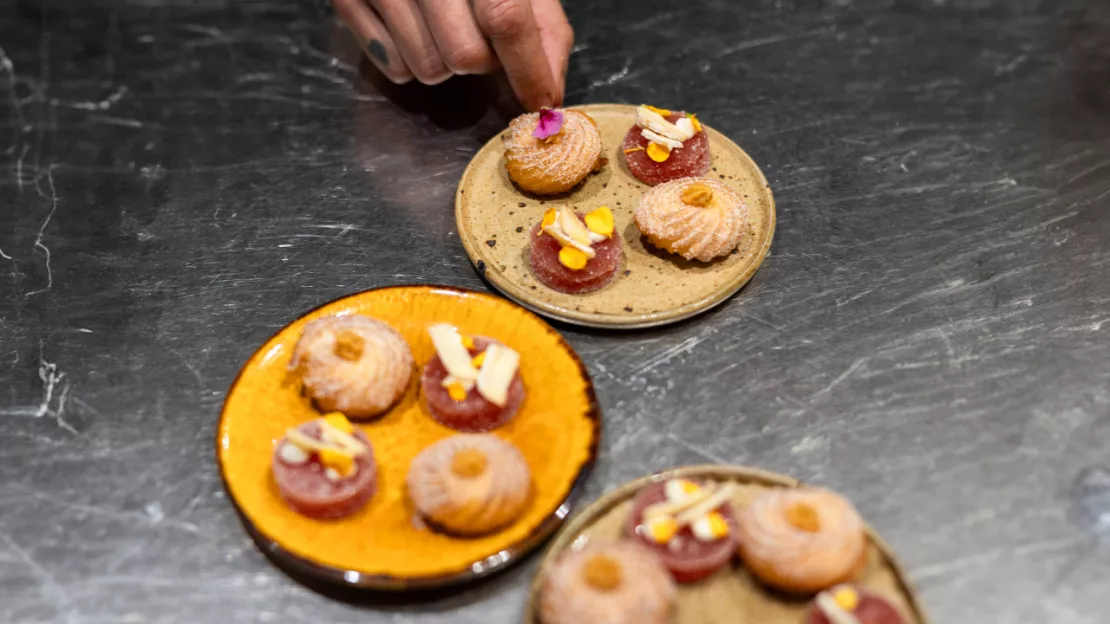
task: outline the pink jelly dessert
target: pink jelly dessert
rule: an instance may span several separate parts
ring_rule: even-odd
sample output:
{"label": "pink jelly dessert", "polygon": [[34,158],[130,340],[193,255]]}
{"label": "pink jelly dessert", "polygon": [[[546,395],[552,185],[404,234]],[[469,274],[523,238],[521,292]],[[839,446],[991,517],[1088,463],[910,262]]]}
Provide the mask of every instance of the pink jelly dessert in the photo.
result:
{"label": "pink jelly dessert", "polygon": [[[654,162],[646,152],[650,141],[642,135],[642,128],[634,124],[628,132],[622,145],[622,151],[629,170],[640,181],[652,186],[680,178],[695,176],[702,176],[709,171],[712,157],[710,153],[708,136],[704,129],[685,142],[681,148],[672,149],[668,158],[662,162]],[[673,123],[685,116],[684,112],[674,112],[665,119]]]}
{"label": "pink jelly dessert", "polygon": [[904,624],[905,620],[896,608],[886,599],[874,593],[855,586],[847,585],[840,585],[818,595],[806,619],[806,624],[835,624],[835,613],[830,615],[830,611],[850,614],[861,624]]}
{"label": "pink jelly dessert", "polygon": [[[459,431],[468,432],[485,432],[501,426],[507,422],[516,414],[525,397],[525,388],[518,370],[508,388],[508,398],[505,405],[501,407],[487,400],[476,388],[472,388],[463,400],[457,401],[451,397],[447,389],[442,383],[449,373],[437,353],[426,365],[422,377],[422,384],[428,408],[434,418],[443,425]],[[485,351],[494,341],[488,338],[477,336],[473,338],[474,348],[468,350],[472,358]]]}
{"label": "pink jelly dessert", "polygon": [[534,275],[545,285],[555,290],[570,294],[582,294],[598,290],[609,284],[614,278],[619,268],[622,254],[620,234],[614,231],[610,239],[591,245],[597,255],[588,261],[584,268],[577,270],[570,269],[560,262],[559,256],[562,246],[556,239],[542,232],[540,228],[541,224],[537,224],[531,231],[531,241],[530,266]]}
{"label": "pink jelly dessert", "polygon": [[[361,431],[354,431],[350,435],[365,445],[365,452],[356,454],[350,474],[340,475],[326,466],[317,452],[304,451],[284,437],[276,446],[273,458],[272,471],[281,496],[290,507],[303,515],[318,519],[333,519],[351,515],[366,505],[377,490],[377,464],[369,441]],[[315,440],[322,439],[321,426],[317,420],[298,426],[298,431]]]}
{"label": "pink jelly dessert", "polygon": [[727,535],[711,541],[700,540],[689,525],[680,528],[669,540],[661,543],[652,538],[643,514],[647,508],[667,500],[666,482],[658,482],[650,485],[641,490],[635,498],[626,528],[627,534],[635,540],[653,550],[678,583],[693,583],[707,578],[730,561],[735,550],[735,520],[731,505],[726,502],[715,509],[724,519],[728,527]]}

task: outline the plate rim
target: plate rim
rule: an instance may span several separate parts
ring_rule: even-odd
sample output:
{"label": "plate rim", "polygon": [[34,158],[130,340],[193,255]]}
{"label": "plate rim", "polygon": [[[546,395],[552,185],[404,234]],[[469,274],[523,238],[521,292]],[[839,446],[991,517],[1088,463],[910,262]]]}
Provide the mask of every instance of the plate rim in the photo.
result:
{"label": "plate rim", "polygon": [[[665,326],[678,323],[716,308],[737,293],[752,279],[767,257],[773,240],[777,223],[777,209],[773,192],[763,172],[753,158],[731,138],[707,124],[702,124],[736,149],[758,175],[761,189],[768,199],[768,220],[765,237],[748,268],[730,285],[697,302],[675,309],[683,311],[677,313],[662,311],[626,317],[617,317],[567,309],[556,305],[529,301],[525,291],[496,271],[492,271],[479,256],[480,245],[473,243],[464,235],[462,203],[465,189],[462,183],[473,173],[477,156],[490,147],[500,138],[504,130],[499,131],[477,150],[460,177],[455,194],[455,219],[456,233],[463,246],[468,259],[481,278],[498,290],[501,294],[519,305],[540,315],[574,325],[601,329],[630,330]],[[597,102],[565,107],[566,110],[583,110],[587,112],[592,108],[611,107],[636,108],[633,104],[613,102]]]}
{"label": "plate rim", "polygon": [[430,284],[400,284],[360,290],[317,305],[299,314],[274,332],[247,357],[225,393],[215,429],[215,459],[224,493],[246,531],[258,548],[280,568],[284,565],[317,581],[349,589],[399,593],[444,589],[474,582],[501,572],[522,560],[553,534],[568,519],[584,492],[587,481],[598,458],[603,429],[601,421],[602,413],[593,381],[586,366],[565,337],[541,317],[530,310],[524,310],[556,337],[560,345],[574,360],[585,383],[588,405],[586,416],[592,426],[592,437],[586,460],[581,465],[566,494],[556,509],[523,538],[496,553],[497,561],[490,561],[493,556],[469,563],[462,571],[428,576],[408,577],[383,574],[373,575],[323,564],[288,551],[278,541],[267,535],[251,521],[232,493],[220,451],[223,424],[227,414],[228,401],[251,361],[264,352],[267,345],[293,324],[327,306],[366,294],[392,290],[446,291],[457,296],[473,296],[490,299],[511,306],[516,304],[489,293],[458,286]]}
{"label": "plate rim", "polygon": [[[538,607],[537,598],[544,573],[558,556],[568,548],[585,526],[632,496],[647,485],[672,478],[696,478],[700,477],[738,479],[770,486],[793,488],[805,486],[805,482],[784,474],[760,468],[736,464],[694,464],[668,468],[625,482],[578,511],[562,528],[545,550],[530,582],[523,614],[523,623],[534,624],[539,622],[536,612]],[[932,624],[906,571],[894,550],[864,518],[865,530],[870,540],[887,560],[897,579],[899,586],[919,624]]]}

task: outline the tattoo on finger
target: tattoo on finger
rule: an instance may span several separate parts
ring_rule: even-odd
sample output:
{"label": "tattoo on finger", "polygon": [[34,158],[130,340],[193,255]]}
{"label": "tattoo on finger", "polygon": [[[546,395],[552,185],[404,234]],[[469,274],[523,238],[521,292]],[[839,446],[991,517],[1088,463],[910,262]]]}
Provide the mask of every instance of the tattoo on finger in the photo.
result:
{"label": "tattoo on finger", "polygon": [[368,54],[375,60],[384,66],[389,66],[389,57],[386,49],[383,43],[377,39],[371,39],[367,46]]}

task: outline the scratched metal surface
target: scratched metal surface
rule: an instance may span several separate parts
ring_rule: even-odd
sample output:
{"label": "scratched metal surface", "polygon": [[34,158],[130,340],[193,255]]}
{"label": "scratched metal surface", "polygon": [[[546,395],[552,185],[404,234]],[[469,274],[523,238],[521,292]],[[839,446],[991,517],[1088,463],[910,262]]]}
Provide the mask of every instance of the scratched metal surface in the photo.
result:
{"label": "scratched metal surface", "polygon": [[[901,554],[937,622],[1104,623],[1104,586],[1110,571],[1110,266],[1110,10],[1099,0],[713,1],[682,7],[660,0],[602,0],[569,6],[578,34],[569,80],[569,102],[645,101],[691,109],[742,144],[764,168],[778,199],[779,225],[771,256],[750,285],[725,306],[694,321],[660,331],[614,334],[561,328],[593,372],[605,413],[605,444],[589,490],[591,498],[627,479],[678,463],[731,462],[762,466],[831,486],[848,494]],[[390,284],[432,281],[484,289],[454,235],[451,197],[468,158],[514,114],[500,84],[475,78],[428,90],[383,88],[321,6],[292,2],[44,2],[0,2],[0,561],[0,621],[66,623],[177,622],[512,622],[518,617],[534,560],[467,592],[408,601],[343,602],[309,589],[274,569],[245,536],[224,496],[213,460],[213,431],[221,401],[240,364],[275,330],[306,309],[353,291]]]}

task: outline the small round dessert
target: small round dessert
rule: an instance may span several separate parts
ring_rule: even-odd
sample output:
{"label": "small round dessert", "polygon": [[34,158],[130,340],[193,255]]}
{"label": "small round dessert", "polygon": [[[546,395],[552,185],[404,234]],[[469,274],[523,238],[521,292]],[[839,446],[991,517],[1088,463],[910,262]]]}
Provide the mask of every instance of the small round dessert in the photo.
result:
{"label": "small round dessert", "polygon": [[664,624],[671,621],[677,590],[666,569],[652,551],[632,541],[591,542],[580,549],[569,552],[556,561],[546,573],[539,594],[540,620],[542,624],[573,624],[594,623],[617,624]]}
{"label": "small round dessert", "polygon": [[339,411],[351,418],[365,419],[383,414],[404,394],[412,374],[413,358],[409,346],[398,332],[385,323],[365,316],[352,314],[319,318],[308,323],[294,348],[290,369],[301,375],[305,391],[321,411]]}
{"label": "small round dessert", "polygon": [[[531,231],[531,249],[529,259],[531,270],[539,281],[550,288],[568,294],[583,294],[599,290],[612,282],[620,267],[622,256],[621,235],[614,230],[610,238],[592,245],[596,257],[588,260],[584,267],[577,270],[569,268],[561,262],[559,256],[563,247],[559,241],[541,231],[541,224],[537,224]],[[579,219],[584,215],[578,214]]]}
{"label": "small round dessert", "polygon": [[[540,195],[559,194],[570,190],[580,183],[590,174],[604,166],[601,134],[595,122],[587,114],[572,110],[556,110],[522,115],[513,120],[504,136],[506,168],[509,176],[522,190]],[[544,134],[538,127],[542,115],[561,118],[555,133],[540,139]]]}
{"label": "small round dessert", "polygon": [[[645,522],[644,513],[649,507],[668,500],[666,490],[667,482],[659,482],[645,487],[635,497],[626,528],[626,533],[633,539],[654,551],[677,582],[682,584],[695,583],[710,576],[729,562],[736,550],[736,522],[733,510],[728,502],[723,503],[714,510],[719,514],[726,524],[727,534],[710,541],[699,539],[689,525],[683,526],[662,542],[653,539],[650,528]],[[682,480],[671,480],[676,483]]]}
{"label": "small round dessert", "polygon": [[[421,381],[427,406],[434,419],[445,426],[464,432],[483,432],[492,430],[509,422],[518,411],[526,395],[524,384],[518,370],[508,389],[507,401],[504,406],[499,406],[485,398],[476,388],[472,388],[461,401],[453,398],[442,383],[449,373],[437,353],[424,368]],[[473,348],[468,348],[470,355],[476,357],[497,341],[476,335],[473,339]]]}
{"label": "small round dessert", "polygon": [[818,594],[806,620],[806,624],[841,624],[845,622],[852,624],[905,624],[905,620],[896,608],[886,599],[872,592],[850,585],[840,585]]}
{"label": "small round dessert", "polygon": [[531,492],[531,473],[520,451],[512,445],[491,434],[459,434],[437,442],[420,452],[410,466],[407,478],[408,493],[416,509],[429,524],[447,533],[462,536],[474,536],[487,534],[502,528],[516,520],[526,508]]}
{"label": "small round dessert", "polygon": [[[629,170],[632,175],[644,183],[653,186],[672,180],[693,176],[701,176],[709,171],[712,160],[707,133],[702,129],[683,143],[682,147],[670,150],[669,155],[661,162],[655,162],[647,152],[651,141],[642,135],[643,128],[638,125],[633,125],[626,135],[622,145],[622,152]],[[669,122],[674,123],[686,116],[684,112],[673,112],[663,117]]]}
{"label": "small round dessert", "polygon": [[811,594],[854,579],[866,565],[868,553],[863,521],[851,503],[836,493],[818,488],[772,490],[757,497],[738,516],[739,553],[749,570],[766,585],[794,594]]}
{"label": "small round dessert", "polygon": [[[377,465],[370,442],[361,431],[352,431],[350,435],[364,446],[364,450],[353,454],[353,461],[347,460],[348,473],[344,475],[326,464],[325,460],[331,461],[334,457],[324,457],[324,452],[305,449],[291,441],[289,435],[281,439],[275,448],[272,463],[272,472],[282,498],[294,510],[303,515],[317,519],[335,519],[351,515],[365,506],[377,491]],[[322,419],[301,424],[296,431],[314,441],[321,441],[324,437]]]}
{"label": "small round dessert", "polygon": [[737,248],[748,228],[748,210],[740,194],[725,184],[708,178],[691,177],[675,180],[658,185],[644,194],[634,214],[634,222],[652,245],[690,260],[708,262],[718,257],[726,256]]}

